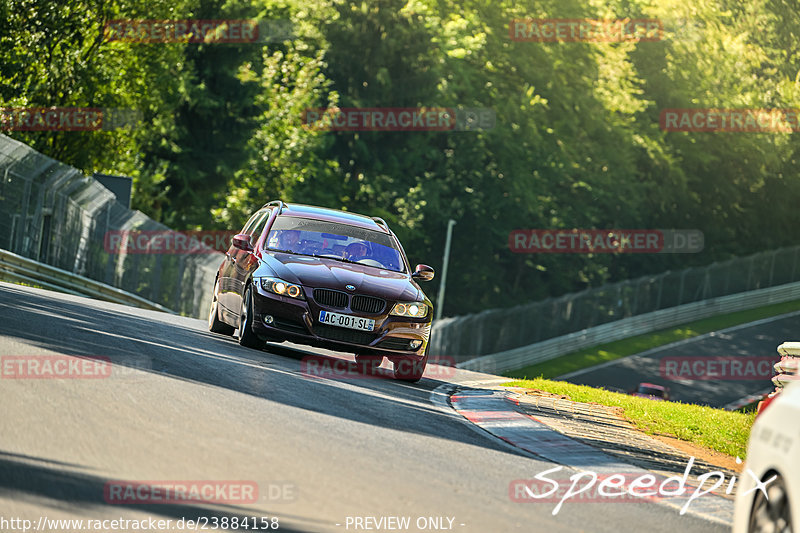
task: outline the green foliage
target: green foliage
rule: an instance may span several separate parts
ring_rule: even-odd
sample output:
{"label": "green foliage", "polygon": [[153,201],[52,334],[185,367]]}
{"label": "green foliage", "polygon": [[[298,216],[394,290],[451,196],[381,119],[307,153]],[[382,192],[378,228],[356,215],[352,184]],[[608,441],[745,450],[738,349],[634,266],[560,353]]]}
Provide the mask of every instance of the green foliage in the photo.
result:
{"label": "green foliage", "polygon": [[[799,148],[797,136],[784,133],[691,133],[661,131],[658,116],[664,108],[800,108],[800,12],[796,0],[735,1],[551,0],[525,2],[473,0],[304,1],[300,0],[131,0],[56,2],[41,0],[6,0],[0,6],[0,105],[128,107],[140,110],[144,119],[137,129],[107,132],[12,132],[13,136],[82,169],[134,175],[136,207],[177,229],[239,227],[253,209],[274,198],[346,209],[384,217],[399,233],[412,262],[427,262],[439,269],[447,219],[456,219],[445,314],[452,315],[535,300],[604,283],[796,243]],[[524,228],[697,228],[705,233],[706,250],[695,255],[528,255],[509,252],[508,232]],[[489,107],[496,113],[496,127],[485,131],[421,132],[325,132],[303,127],[304,110],[333,107]],[[149,19],[292,19],[295,36],[282,42],[239,44],[119,43],[102,39],[102,25],[114,18]],[[649,18],[663,21],[664,38],[656,42],[519,42],[509,39],[509,21],[522,18]],[[428,290],[435,297],[437,281]]]}

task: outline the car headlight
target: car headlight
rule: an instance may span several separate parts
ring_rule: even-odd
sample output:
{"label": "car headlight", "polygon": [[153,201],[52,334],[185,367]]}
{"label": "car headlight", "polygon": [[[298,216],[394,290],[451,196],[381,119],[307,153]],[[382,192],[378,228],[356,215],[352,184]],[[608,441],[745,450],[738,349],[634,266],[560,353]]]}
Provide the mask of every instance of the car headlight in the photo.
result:
{"label": "car headlight", "polygon": [[304,299],[303,291],[301,286],[287,282],[278,278],[262,277],[260,280],[261,287],[265,290],[278,295],[292,297],[290,298]]}
{"label": "car headlight", "polygon": [[428,315],[428,305],[417,302],[401,303],[403,302],[395,304],[390,313],[391,315],[418,318],[422,318]]}

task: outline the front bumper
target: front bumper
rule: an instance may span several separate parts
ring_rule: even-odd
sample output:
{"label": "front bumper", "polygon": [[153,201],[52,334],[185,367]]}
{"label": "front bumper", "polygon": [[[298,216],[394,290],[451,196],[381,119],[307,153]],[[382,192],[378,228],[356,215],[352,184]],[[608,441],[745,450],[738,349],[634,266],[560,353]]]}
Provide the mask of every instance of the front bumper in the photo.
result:
{"label": "front bumper", "polygon": [[[274,294],[257,286],[253,299],[254,311],[253,329],[256,334],[266,340],[291,342],[358,354],[384,355],[391,360],[406,359],[421,360],[424,356],[430,336],[431,324],[431,315],[423,319],[411,319],[387,314],[392,305],[387,304],[385,312],[377,315],[362,313],[322,306],[312,299],[306,290],[306,301]],[[361,316],[375,320],[375,331],[368,332],[319,323],[320,310]],[[417,348],[411,349],[410,341],[423,341]],[[267,316],[272,318],[271,324],[264,321]]]}

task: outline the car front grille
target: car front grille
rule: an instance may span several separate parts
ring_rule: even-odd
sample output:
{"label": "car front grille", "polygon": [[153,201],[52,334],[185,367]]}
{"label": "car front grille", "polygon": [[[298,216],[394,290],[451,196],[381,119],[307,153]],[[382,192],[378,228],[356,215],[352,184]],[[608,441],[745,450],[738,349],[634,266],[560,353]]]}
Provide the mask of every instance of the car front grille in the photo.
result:
{"label": "car front grille", "polygon": [[360,295],[356,295],[352,297],[351,308],[354,311],[374,314],[382,312],[386,306],[386,301],[380,298]]}
{"label": "car front grille", "polygon": [[378,314],[385,310],[386,306],[386,300],[376,297],[361,295],[354,295],[350,301],[350,295],[344,292],[330,289],[314,289],[313,296],[317,303],[324,306],[343,309],[347,308],[349,303],[352,311],[371,314]]}
{"label": "car front grille", "polygon": [[314,289],[313,294],[314,298],[319,304],[331,307],[340,308],[346,308],[348,301],[348,295],[343,292],[327,289]]}
{"label": "car front grille", "polygon": [[373,333],[354,330],[330,326],[318,325],[314,329],[318,336],[326,339],[354,344],[367,345],[374,341],[377,335]]}

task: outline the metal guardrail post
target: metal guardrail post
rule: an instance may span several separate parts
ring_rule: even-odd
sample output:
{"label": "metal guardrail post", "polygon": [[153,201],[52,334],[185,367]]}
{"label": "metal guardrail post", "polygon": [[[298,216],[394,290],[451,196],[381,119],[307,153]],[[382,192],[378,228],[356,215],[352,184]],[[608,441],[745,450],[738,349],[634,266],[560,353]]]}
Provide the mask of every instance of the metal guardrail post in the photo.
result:
{"label": "metal guardrail post", "polygon": [[774,273],[775,261],[776,253],[774,250],[771,255],[771,261],[769,277],[768,285],[766,286],[770,287],[772,286]]}
{"label": "metal guardrail post", "polygon": [[724,293],[727,294],[729,290],[731,271],[732,270],[729,265],[725,265],[726,271]]}
{"label": "metal guardrail post", "polygon": [[663,288],[664,278],[667,276],[662,276],[659,278],[658,285],[657,299],[656,301],[655,310],[661,309],[661,301]]}
{"label": "metal guardrail post", "polygon": [[683,295],[685,284],[685,278],[688,270],[684,270],[681,274],[680,279],[680,283],[678,292],[678,296],[677,305],[681,304],[683,300]]}

